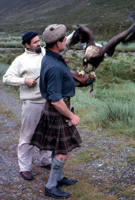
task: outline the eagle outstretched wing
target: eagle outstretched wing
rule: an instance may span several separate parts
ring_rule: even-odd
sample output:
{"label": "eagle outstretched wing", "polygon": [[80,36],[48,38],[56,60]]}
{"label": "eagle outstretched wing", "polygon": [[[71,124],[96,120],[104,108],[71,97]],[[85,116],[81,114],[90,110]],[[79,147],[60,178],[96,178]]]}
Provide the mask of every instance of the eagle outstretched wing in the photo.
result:
{"label": "eagle outstretched wing", "polygon": [[74,45],[80,42],[82,43],[86,43],[85,53],[84,56],[83,62],[83,66],[86,70],[88,64],[91,64],[92,66],[92,70],[95,71],[95,70],[100,64],[104,59],[105,55],[112,56],[114,53],[116,46],[121,42],[125,44],[125,43],[130,42],[134,39],[135,39],[135,23],[133,23],[128,29],[115,36],[107,42],[107,44],[101,47],[97,46],[94,40],[94,37],[92,31],[88,28],[82,25],[77,25],[76,29],[67,37],[67,49],[71,48]]}

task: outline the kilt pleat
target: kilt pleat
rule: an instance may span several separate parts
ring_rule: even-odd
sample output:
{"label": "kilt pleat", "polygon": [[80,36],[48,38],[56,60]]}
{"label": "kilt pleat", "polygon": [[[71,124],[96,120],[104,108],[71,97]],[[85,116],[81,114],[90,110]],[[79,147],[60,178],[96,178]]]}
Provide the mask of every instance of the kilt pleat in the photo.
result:
{"label": "kilt pleat", "polygon": [[[77,129],[75,126],[69,126],[67,122],[66,123],[67,118],[59,113],[51,104],[49,101],[46,101],[46,103],[42,114],[39,122],[37,126],[33,136],[30,144],[33,145],[37,146],[39,149],[43,150],[47,150],[54,151],[55,154],[66,154],[75,148],[81,146],[80,144],[82,141]],[[65,102],[69,108],[70,106],[70,101],[66,102]]]}

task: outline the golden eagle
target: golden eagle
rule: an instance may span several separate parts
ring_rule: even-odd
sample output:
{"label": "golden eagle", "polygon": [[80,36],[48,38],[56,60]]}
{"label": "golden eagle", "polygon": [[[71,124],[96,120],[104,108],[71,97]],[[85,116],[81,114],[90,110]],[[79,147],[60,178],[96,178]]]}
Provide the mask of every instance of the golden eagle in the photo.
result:
{"label": "golden eagle", "polygon": [[125,43],[132,41],[134,38],[135,40],[135,23],[133,23],[128,29],[115,36],[107,42],[107,44],[101,47],[96,45],[92,31],[88,28],[82,25],[77,25],[76,29],[67,37],[67,49],[71,48],[74,45],[80,42],[82,43],[86,43],[85,54],[83,60],[83,67],[84,71],[87,67],[89,63],[90,64],[92,65],[92,71],[95,71],[96,69],[104,59],[105,55],[110,56],[112,56],[114,53],[116,47],[120,42]]}

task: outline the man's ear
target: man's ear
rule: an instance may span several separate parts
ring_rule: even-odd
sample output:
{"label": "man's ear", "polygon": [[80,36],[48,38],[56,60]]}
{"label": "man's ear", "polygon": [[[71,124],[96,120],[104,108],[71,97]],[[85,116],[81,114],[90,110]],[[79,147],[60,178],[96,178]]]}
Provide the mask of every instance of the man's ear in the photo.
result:
{"label": "man's ear", "polygon": [[28,43],[25,43],[25,46],[28,50],[30,46]]}
{"label": "man's ear", "polygon": [[56,45],[58,49],[60,45],[60,41],[57,41],[56,44]]}

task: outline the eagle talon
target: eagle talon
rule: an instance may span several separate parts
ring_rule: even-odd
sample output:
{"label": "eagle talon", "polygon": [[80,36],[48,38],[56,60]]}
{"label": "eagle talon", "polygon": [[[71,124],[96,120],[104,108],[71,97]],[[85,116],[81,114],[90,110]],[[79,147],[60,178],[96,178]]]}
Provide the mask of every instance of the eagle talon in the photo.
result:
{"label": "eagle talon", "polygon": [[80,71],[77,71],[79,75],[85,75],[85,71],[83,69],[82,71],[78,72]]}
{"label": "eagle talon", "polygon": [[92,78],[96,78],[96,75],[94,71],[92,71],[91,73],[90,71],[90,76],[92,76]]}

